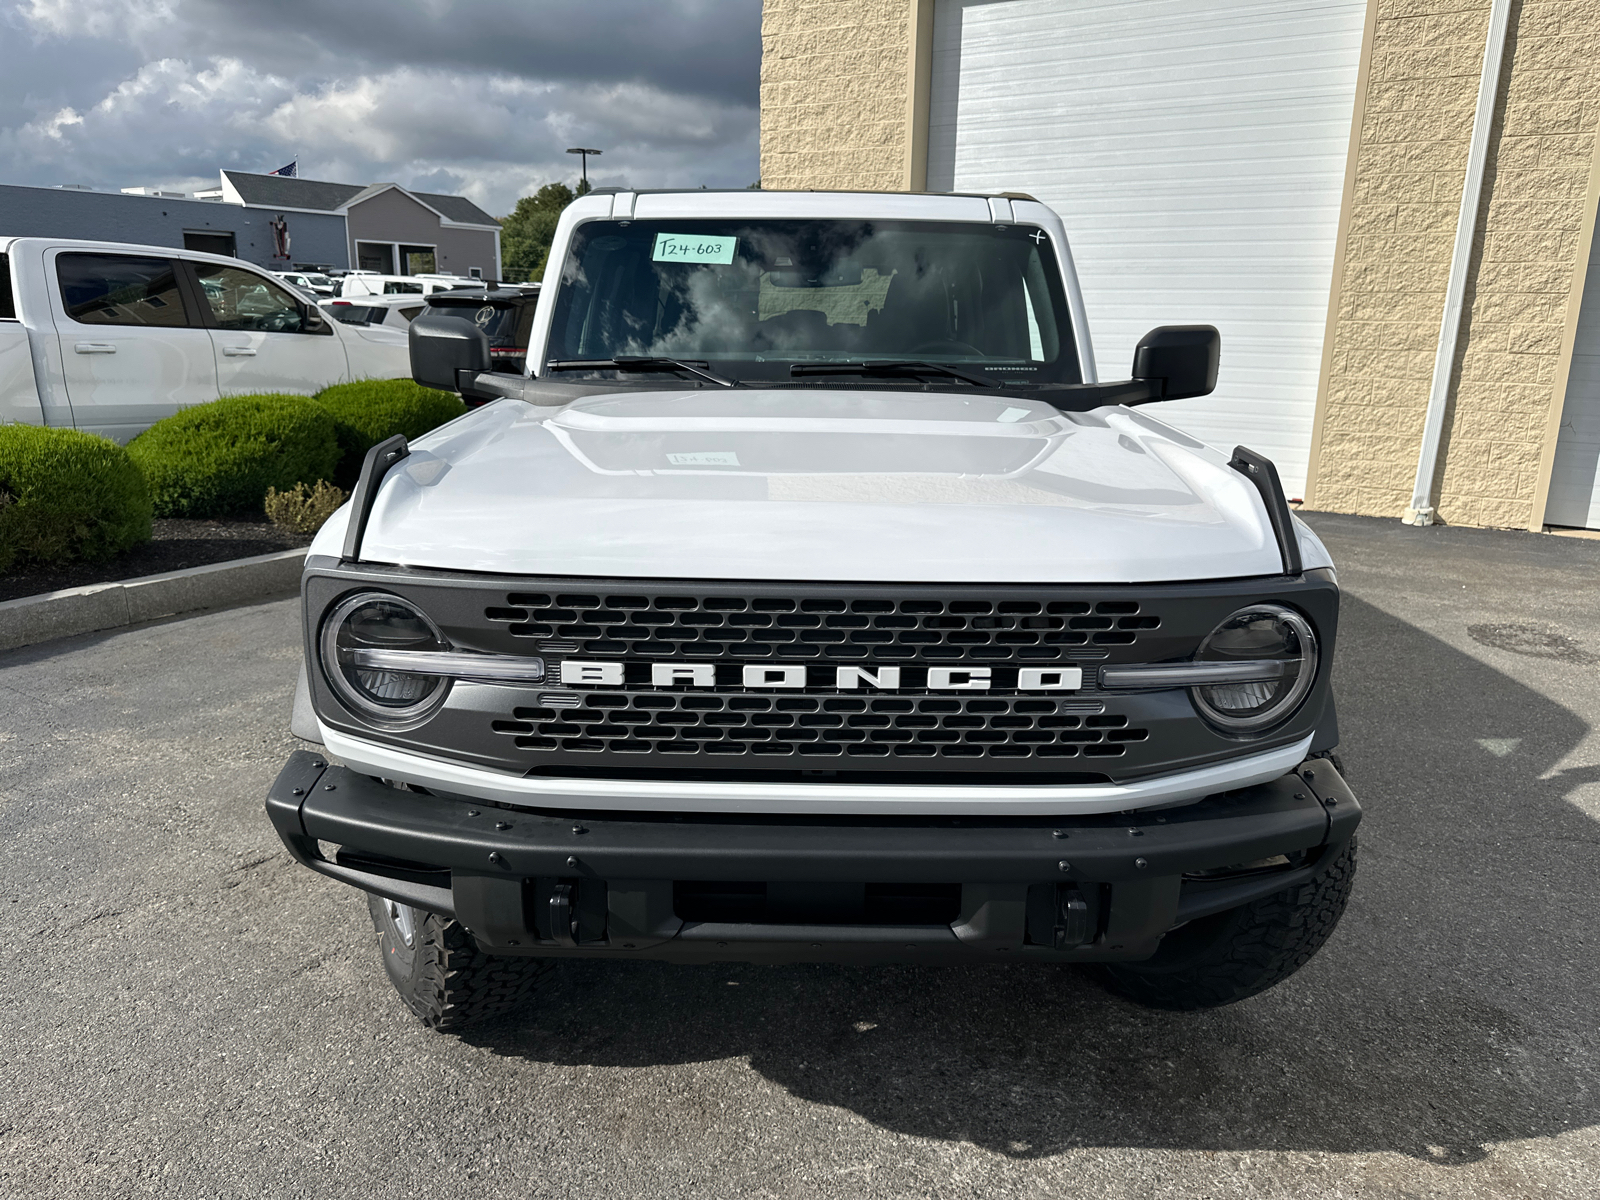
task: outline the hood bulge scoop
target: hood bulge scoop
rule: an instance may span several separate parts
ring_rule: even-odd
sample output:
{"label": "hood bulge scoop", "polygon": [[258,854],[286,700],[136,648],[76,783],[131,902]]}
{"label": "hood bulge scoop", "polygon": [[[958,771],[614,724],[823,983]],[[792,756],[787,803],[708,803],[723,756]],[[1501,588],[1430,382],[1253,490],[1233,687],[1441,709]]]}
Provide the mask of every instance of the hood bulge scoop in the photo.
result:
{"label": "hood bulge scoop", "polygon": [[362,547],[365,559],[450,570],[604,577],[1014,583],[1146,582],[1276,574],[1282,565],[1256,491],[1214,450],[1144,415],[1116,407],[1069,415],[1027,399],[936,392],[732,389],[725,391],[648,392],[591,397],[554,411],[507,400],[491,405],[419,439],[381,489]]}

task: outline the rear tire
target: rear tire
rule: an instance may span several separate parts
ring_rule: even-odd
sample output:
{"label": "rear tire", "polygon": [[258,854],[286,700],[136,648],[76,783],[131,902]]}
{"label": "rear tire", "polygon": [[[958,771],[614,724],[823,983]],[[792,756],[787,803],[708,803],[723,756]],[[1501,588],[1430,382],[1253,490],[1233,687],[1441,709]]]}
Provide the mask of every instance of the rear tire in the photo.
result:
{"label": "rear tire", "polygon": [[1219,1007],[1254,996],[1281,982],[1307,963],[1333,932],[1347,904],[1354,879],[1357,849],[1354,837],[1322,872],[1302,885],[1222,913],[1192,921],[1167,934],[1152,959],[1135,963],[1106,964],[1094,970],[1112,990],[1141,1005],[1164,1010],[1189,1011]]}
{"label": "rear tire", "polygon": [[468,932],[455,920],[395,903],[368,892],[368,903],[387,977],[405,1004],[427,1027],[444,1032],[454,1032],[516,1008],[536,992],[555,964],[545,960],[484,955]]}

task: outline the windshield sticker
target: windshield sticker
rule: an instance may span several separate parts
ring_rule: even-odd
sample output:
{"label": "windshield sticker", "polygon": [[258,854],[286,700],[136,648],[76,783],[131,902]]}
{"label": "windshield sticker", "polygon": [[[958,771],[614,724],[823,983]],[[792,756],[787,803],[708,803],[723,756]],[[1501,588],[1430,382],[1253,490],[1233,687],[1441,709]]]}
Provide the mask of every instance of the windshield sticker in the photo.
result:
{"label": "windshield sticker", "polygon": [[669,262],[715,264],[732,264],[737,244],[737,237],[665,233],[657,233],[651,260],[659,262]]}
{"label": "windshield sticker", "polygon": [[739,461],[735,452],[729,451],[706,451],[687,453],[668,453],[666,456],[670,464],[677,466],[740,466]]}
{"label": "windshield sticker", "polygon": [[995,419],[999,422],[1012,423],[1020,420],[1029,414],[1030,410],[1026,408],[1008,407]]}

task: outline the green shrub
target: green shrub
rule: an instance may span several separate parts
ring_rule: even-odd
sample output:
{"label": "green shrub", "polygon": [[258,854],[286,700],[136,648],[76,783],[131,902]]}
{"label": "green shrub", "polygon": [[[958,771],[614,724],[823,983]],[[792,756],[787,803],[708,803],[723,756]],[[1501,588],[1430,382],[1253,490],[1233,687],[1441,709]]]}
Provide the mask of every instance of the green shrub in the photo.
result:
{"label": "green shrub", "polygon": [[103,560],[150,539],[152,504],[147,484],[126,449],[104,438],[70,429],[0,424],[0,570],[31,564],[54,565],[76,559]]}
{"label": "green shrub", "polygon": [[301,482],[291,490],[281,492],[270,486],[265,497],[264,507],[269,520],[277,527],[294,533],[314,534],[349,496],[345,491],[325,481],[318,481],[312,488]]}
{"label": "green shrub", "polygon": [[268,488],[287,489],[333,476],[340,454],[336,421],[321,407],[304,396],[268,394],[227,398],[191,408],[158,422],[129,443],[128,451],[149,482],[156,516],[209,517],[261,511]]}
{"label": "green shrub", "polygon": [[363,381],[331,386],[315,396],[315,400],[338,421],[341,462],[335,479],[349,487],[355,481],[367,451],[374,445],[399,433],[410,441],[466,412],[458,396],[422,387],[409,379]]}

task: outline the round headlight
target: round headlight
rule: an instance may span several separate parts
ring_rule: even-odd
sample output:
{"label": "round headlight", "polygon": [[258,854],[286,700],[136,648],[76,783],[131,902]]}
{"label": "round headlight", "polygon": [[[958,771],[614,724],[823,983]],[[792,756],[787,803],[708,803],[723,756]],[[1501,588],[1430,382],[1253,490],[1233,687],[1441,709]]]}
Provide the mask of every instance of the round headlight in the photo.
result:
{"label": "round headlight", "polygon": [[1258,663],[1269,678],[1191,687],[1192,699],[1201,716],[1224,733],[1258,734],[1283,721],[1301,705],[1314,683],[1318,661],[1317,639],[1307,618],[1281,605],[1259,604],[1235,612],[1213,630],[1196,654],[1196,662]]}
{"label": "round headlight", "polygon": [[415,721],[441,703],[451,684],[439,675],[415,674],[363,664],[364,651],[447,651],[451,646],[428,617],[412,604],[390,593],[366,592],[347,597],[331,611],[321,627],[320,648],[324,674],[341,700],[367,720],[384,725]]}

